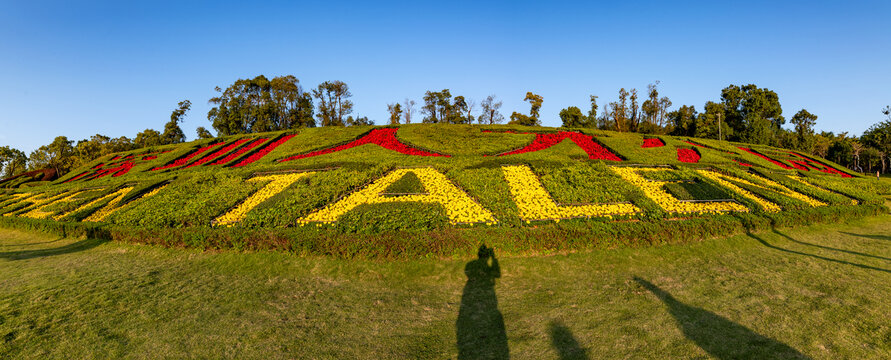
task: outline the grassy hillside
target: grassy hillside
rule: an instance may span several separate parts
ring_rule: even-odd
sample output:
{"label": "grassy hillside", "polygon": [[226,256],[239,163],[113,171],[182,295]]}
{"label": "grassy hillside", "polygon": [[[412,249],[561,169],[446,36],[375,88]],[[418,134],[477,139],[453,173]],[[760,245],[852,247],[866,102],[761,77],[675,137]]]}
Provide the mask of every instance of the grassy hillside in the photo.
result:
{"label": "grassy hillside", "polygon": [[[499,358],[505,351],[516,359],[683,359],[712,357],[722,359],[888,359],[891,355],[891,230],[891,216],[882,215],[852,222],[749,234],[681,246],[664,246],[539,257],[508,257],[497,247],[498,271],[481,272],[476,256],[450,260],[371,261],[297,257],[279,252],[203,252],[89,239],[71,239],[0,228],[0,358],[21,359],[120,358],[344,359],[454,359],[461,352],[471,358]],[[484,347],[473,338],[488,339]],[[474,351],[499,350],[486,355]]]}
{"label": "grassy hillside", "polygon": [[286,249],[301,253],[384,257],[471,254],[482,241],[516,253],[683,241],[733,232],[818,221],[831,221],[885,211],[880,194],[891,193],[887,183],[859,177],[830,162],[781,149],[709,140],[598,131],[500,126],[418,125],[395,127],[320,128],[219,138],[108,155],[54,182],[0,193],[0,225],[178,246]]}

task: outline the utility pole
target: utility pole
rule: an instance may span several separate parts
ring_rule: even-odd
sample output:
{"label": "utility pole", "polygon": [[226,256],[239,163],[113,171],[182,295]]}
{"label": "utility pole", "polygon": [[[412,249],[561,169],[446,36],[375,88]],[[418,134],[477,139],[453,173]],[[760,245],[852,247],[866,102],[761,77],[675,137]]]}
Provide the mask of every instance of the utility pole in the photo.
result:
{"label": "utility pole", "polygon": [[722,142],[724,139],[723,140],[722,128],[722,121],[721,123],[723,113],[718,113],[718,117],[719,133],[719,138]]}

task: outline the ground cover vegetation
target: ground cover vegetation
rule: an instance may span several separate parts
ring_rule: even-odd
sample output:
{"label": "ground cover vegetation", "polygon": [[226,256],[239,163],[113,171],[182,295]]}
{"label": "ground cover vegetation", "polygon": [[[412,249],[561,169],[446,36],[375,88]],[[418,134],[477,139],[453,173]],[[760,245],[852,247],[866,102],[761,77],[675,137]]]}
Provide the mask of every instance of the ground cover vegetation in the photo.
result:
{"label": "ground cover vegetation", "polygon": [[[700,112],[691,104],[672,109],[672,101],[658,91],[659,81],[647,87],[646,94],[639,95],[636,89],[620,89],[617,99],[600,108],[597,95],[590,95],[590,104],[581,106],[588,109],[585,114],[579,106],[570,106],[558,112],[563,127],[569,129],[594,129],[726,140],[784,148],[827,159],[855,172],[888,174],[891,157],[891,106],[881,110],[888,119],[875,124],[860,136],[853,136],[847,132],[835,133],[815,130],[818,116],[802,108],[787,122],[783,115],[778,93],[755,85],[730,85],[721,90],[719,101],[707,101]],[[343,80],[325,81],[307,92],[293,74],[271,78],[260,75],[253,78],[239,79],[225,88],[217,87],[218,95],[208,100],[214,106],[206,116],[218,136],[256,133],[321,126],[362,126],[375,124],[375,120],[353,114],[352,92]],[[149,147],[184,142],[186,137],[179,124],[191,108],[191,101],[185,100],[177,104],[163,130],[146,129],[132,139],[125,136],[114,138],[99,134],[76,142],[63,135],[28,154],[8,146],[0,146],[0,178],[7,179],[28,171],[54,169],[59,176],[109,154]],[[387,104],[389,125],[410,124],[419,120],[424,123],[451,124],[501,124],[506,120],[501,111],[502,102],[493,94],[478,102],[461,95],[453,96],[449,89],[425,92],[420,104],[411,99]],[[545,103],[542,95],[528,91],[524,99],[530,106],[529,113],[515,111],[508,117],[511,125],[541,126],[540,112]],[[207,128],[198,127],[196,139],[208,139],[216,137]],[[27,181],[42,181],[31,177],[14,182],[0,183],[0,187],[14,188]],[[697,154],[687,150],[678,150],[678,158],[693,160]],[[658,140],[651,140],[646,146],[654,146]]]}
{"label": "ground cover vegetation", "polygon": [[276,248],[303,254],[326,254],[344,257],[395,257],[448,256],[474,253],[483,239],[510,253],[521,253],[687,241],[704,237],[789,225],[858,217],[887,211],[881,195],[891,193],[888,183],[861,176],[827,160],[771,146],[666,135],[648,135],[592,129],[559,129],[534,126],[435,124],[327,127],[243,134],[156,146],[103,156],[51,182],[0,192],[0,225],[165,245],[207,248]]}
{"label": "ground cover vegetation", "polygon": [[[184,250],[0,228],[0,344],[0,358],[32,359],[79,358],[231,358],[235,359],[348,358],[371,359],[394,358],[431,359],[458,358],[573,359],[653,358],[784,359],[885,359],[891,357],[891,246],[891,218],[886,214],[858,220],[791,229],[781,228],[686,244],[571,253],[555,252],[547,256],[506,256],[507,251],[498,246],[456,258],[397,261],[342,260],[330,257],[297,257],[287,253]],[[668,180],[681,178],[670,171],[645,172],[648,178]],[[569,182],[580,169],[563,169],[553,176]]]}

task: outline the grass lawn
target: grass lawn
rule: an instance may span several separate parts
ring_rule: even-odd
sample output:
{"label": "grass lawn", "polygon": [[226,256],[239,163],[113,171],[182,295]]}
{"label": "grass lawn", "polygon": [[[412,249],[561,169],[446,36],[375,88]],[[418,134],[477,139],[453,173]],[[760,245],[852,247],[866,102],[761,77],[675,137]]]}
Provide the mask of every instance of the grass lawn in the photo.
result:
{"label": "grass lawn", "polygon": [[690,244],[523,258],[497,258],[497,262],[474,259],[435,259],[393,262],[299,258],[285,253],[205,252],[90,240],[64,239],[0,228],[0,358],[411,358],[527,358],[531,359],[624,358],[891,358],[891,216],[885,215],[838,225],[824,225],[711,240]]}

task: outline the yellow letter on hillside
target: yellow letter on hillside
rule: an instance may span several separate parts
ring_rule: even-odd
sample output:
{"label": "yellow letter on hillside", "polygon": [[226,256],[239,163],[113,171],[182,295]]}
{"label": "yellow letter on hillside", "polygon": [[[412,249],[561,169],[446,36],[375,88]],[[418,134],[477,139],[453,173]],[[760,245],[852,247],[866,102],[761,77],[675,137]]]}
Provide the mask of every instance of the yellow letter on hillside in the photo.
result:
{"label": "yellow letter on hillside", "polygon": [[[333,222],[343,215],[360,205],[393,202],[411,202],[436,203],[443,206],[452,224],[461,223],[494,223],[496,220],[490,212],[474,201],[466,194],[449,181],[443,174],[432,168],[419,168],[417,169],[397,169],[362,189],[351,194],[339,201],[329,205],[298,220],[298,223],[320,222],[329,223]],[[381,195],[389,186],[410,172],[414,173],[426,190],[428,194],[419,194],[392,196],[385,196]]]}
{"label": "yellow letter on hillside", "polygon": [[750,181],[733,176],[707,170],[697,170],[698,173],[747,198],[757,203],[763,207],[765,211],[772,212],[777,212],[781,210],[780,206],[772,202],[763,199],[748,191],[737,186],[730,182],[731,181],[774,192],[802,201],[814,207],[822,206],[826,206],[827,204],[792,190],[767,178],[751,174],[761,184],[757,184]]}
{"label": "yellow letter on hillside", "polygon": [[270,181],[265,186],[250,196],[239,205],[228,212],[216,218],[214,222],[214,226],[221,225],[225,225],[229,226],[244,219],[248,213],[257,206],[271,197],[281,192],[301,178],[310,175],[315,174],[315,172],[305,172],[299,173],[272,175],[256,177],[247,180],[253,182],[257,182]]}
{"label": "yellow letter on hillside", "polygon": [[503,166],[502,170],[507,181],[514,200],[519,210],[519,217],[524,220],[554,220],[579,217],[596,217],[631,214],[641,212],[639,208],[630,203],[610,204],[566,205],[561,206],[556,203],[529,167],[522,165],[515,166]]}
{"label": "yellow letter on hillside", "polygon": [[625,167],[612,166],[611,169],[623,178],[641,189],[646,196],[655,202],[666,211],[676,213],[715,212],[719,213],[726,212],[747,212],[748,208],[738,203],[730,201],[715,201],[701,202],[680,200],[664,190],[664,186],[675,181],[648,180],[639,174],[647,172],[675,171],[669,168]]}

